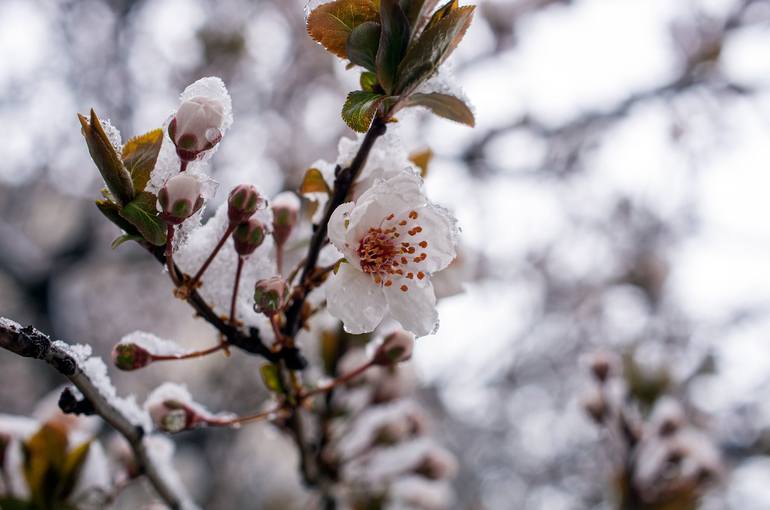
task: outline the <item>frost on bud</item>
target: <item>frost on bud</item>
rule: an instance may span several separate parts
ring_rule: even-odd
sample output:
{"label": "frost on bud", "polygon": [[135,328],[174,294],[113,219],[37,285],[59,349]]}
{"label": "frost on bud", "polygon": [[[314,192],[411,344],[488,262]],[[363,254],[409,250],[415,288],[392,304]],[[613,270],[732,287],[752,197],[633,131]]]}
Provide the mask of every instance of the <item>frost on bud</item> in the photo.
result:
{"label": "frost on bud", "polygon": [[252,254],[263,242],[265,238],[265,227],[262,222],[254,218],[239,224],[234,231],[232,235],[236,252],[241,256],[247,256]]}
{"label": "frost on bud", "polygon": [[178,156],[184,161],[193,161],[202,153],[214,147],[222,138],[222,126],[224,118],[224,106],[219,100],[198,96],[183,102],[177,111],[168,128],[169,135],[176,146]]}
{"label": "frost on bud", "polygon": [[255,302],[254,307],[255,311],[268,315],[273,315],[282,309],[288,298],[289,292],[289,288],[286,282],[279,276],[275,276],[270,278],[258,281],[255,286],[254,299]]}
{"label": "frost on bud", "polygon": [[386,336],[384,340],[375,353],[373,361],[376,365],[388,366],[405,361],[411,358],[414,345],[414,335],[405,331],[397,331]]}
{"label": "frost on bud", "polygon": [[201,186],[199,181],[195,178],[186,174],[178,174],[168,180],[158,194],[158,201],[161,207],[162,213],[161,215],[162,219],[171,224],[180,224],[200,209],[203,204],[203,198],[201,194]]}
{"label": "frost on bud", "polygon": [[255,187],[250,185],[239,185],[230,192],[228,199],[228,217],[230,224],[239,224],[250,219],[257,210],[263,207],[264,200]]}
{"label": "frost on bud", "polygon": [[115,366],[121,370],[130,371],[142,368],[153,362],[152,354],[147,350],[133,343],[119,343],[113,348],[112,355],[112,359]]}
{"label": "frost on bud", "polygon": [[148,410],[154,423],[159,430],[170,433],[176,433],[190,428],[198,422],[198,416],[190,407],[179,401],[175,400],[167,400],[151,405]]}
{"label": "frost on bud", "polygon": [[293,229],[297,222],[300,205],[300,201],[296,194],[289,192],[282,192],[275,197],[271,203],[271,207],[273,214],[273,235],[277,245],[282,246],[290,236]]}

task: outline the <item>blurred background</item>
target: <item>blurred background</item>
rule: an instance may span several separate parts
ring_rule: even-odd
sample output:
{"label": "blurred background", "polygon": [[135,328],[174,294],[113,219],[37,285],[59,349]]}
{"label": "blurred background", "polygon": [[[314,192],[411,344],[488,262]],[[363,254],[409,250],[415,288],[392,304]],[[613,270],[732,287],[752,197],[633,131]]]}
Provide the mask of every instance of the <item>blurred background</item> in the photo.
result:
{"label": "blurred background", "polygon": [[[454,75],[475,108],[478,127],[471,129],[418,112],[404,116],[397,129],[410,150],[433,150],[427,182],[429,196],[455,211],[463,230],[461,258],[444,286],[465,291],[440,300],[440,332],[418,341],[414,362],[420,404],[432,412],[433,434],[461,460],[452,509],[584,510],[612,508],[612,460],[603,432],[585,415],[581,403],[592,385],[582,356],[602,349],[624,357],[628,390],[642,401],[666,392],[684,404],[688,417],[721,449],[723,473],[701,500],[699,509],[770,509],[770,265],[770,0],[478,0],[477,17],[451,62]],[[93,107],[129,137],[160,126],[177,104],[179,91],[202,76],[219,75],[233,96],[235,123],[211,163],[220,202],[233,185],[253,182],[269,196],[296,187],[307,167],[319,158],[335,161],[340,136],[352,136],[338,115],[346,93],[357,87],[357,77],[304,33],[305,0],[0,0],[0,123],[3,129],[0,164],[0,314],[73,342],[88,343],[103,357],[124,334],[140,328],[191,346],[210,343],[213,330],[194,320],[185,304],[173,299],[162,269],[136,245],[109,248],[116,231],[92,206],[101,184],[81,136],[76,114]],[[313,508],[299,487],[291,444],[269,426],[257,425],[238,430],[199,431],[179,437],[177,466],[204,508]],[[111,373],[121,393],[134,393],[141,399],[163,379],[186,383],[197,399],[212,408],[248,412],[266,398],[257,374],[258,359],[236,355],[147,368],[141,375]],[[26,415],[62,380],[43,366],[0,351],[0,413]]]}

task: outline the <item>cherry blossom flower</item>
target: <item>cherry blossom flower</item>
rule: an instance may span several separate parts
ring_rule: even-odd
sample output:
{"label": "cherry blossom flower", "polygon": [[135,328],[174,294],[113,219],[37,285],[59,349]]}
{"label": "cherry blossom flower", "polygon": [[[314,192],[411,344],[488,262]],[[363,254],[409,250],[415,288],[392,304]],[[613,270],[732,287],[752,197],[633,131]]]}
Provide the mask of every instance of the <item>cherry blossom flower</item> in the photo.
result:
{"label": "cherry blossom flower", "polygon": [[341,264],[335,275],[329,279],[326,292],[329,312],[343,321],[346,330],[353,334],[371,332],[387,315],[398,321],[403,328],[419,336],[434,332],[438,324],[435,293],[431,281],[431,274],[444,269],[455,257],[457,227],[453,216],[446,210],[428,201],[424,193],[422,179],[414,173],[406,171],[387,180],[378,181],[374,186],[362,194],[356,203],[350,202],[341,205],[334,212],[329,222],[329,239],[344,255],[347,263]]}

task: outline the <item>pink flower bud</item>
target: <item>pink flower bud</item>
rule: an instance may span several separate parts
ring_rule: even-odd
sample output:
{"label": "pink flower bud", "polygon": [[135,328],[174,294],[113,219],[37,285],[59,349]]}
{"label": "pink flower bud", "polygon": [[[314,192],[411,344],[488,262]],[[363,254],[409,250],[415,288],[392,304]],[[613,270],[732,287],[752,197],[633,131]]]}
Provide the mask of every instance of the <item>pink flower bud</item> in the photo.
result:
{"label": "pink flower bud", "polygon": [[224,118],[224,108],[221,102],[213,99],[198,96],[183,102],[177,111],[168,128],[169,134],[177,149],[178,156],[184,161],[193,161],[202,153],[214,147],[222,138],[221,128]]}
{"label": "pink flower bud", "polygon": [[145,349],[133,343],[120,343],[115,346],[112,351],[112,360],[115,366],[121,370],[130,371],[145,367],[153,361],[151,353]]}
{"label": "pink flower bud", "polygon": [[458,469],[458,464],[456,458],[449,451],[436,447],[427,452],[422,462],[417,468],[417,472],[428,478],[435,480],[446,479],[450,479],[456,476]]}
{"label": "pink flower bud", "polygon": [[282,309],[288,299],[289,291],[287,283],[279,276],[276,276],[258,281],[255,286],[254,299],[255,303],[254,307],[255,311],[268,315],[272,315]]}
{"label": "pink flower bud", "polygon": [[289,192],[282,192],[273,199],[271,206],[273,213],[273,234],[276,244],[280,246],[284,244],[291,234],[292,231],[297,222],[300,205],[300,201],[296,194]]}
{"label": "pink flower bud", "polygon": [[158,200],[162,210],[161,217],[170,224],[179,224],[183,222],[201,208],[203,204],[203,198],[200,193],[201,185],[197,179],[187,174],[178,174],[167,181],[165,185],[158,193]]}
{"label": "pink flower bud", "polygon": [[374,356],[374,363],[378,365],[388,366],[405,361],[411,358],[414,345],[414,335],[405,331],[399,330],[388,335],[378,348]]}
{"label": "pink flower bud", "polygon": [[265,238],[265,228],[263,223],[255,218],[253,218],[245,222],[239,224],[234,231],[232,236],[236,252],[241,256],[247,256],[253,253],[263,242]]}
{"label": "pink flower bud", "polygon": [[255,187],[250,185],[239,185],[232,190],[228,199],[228,217],[231,224],[238,224],[247,221],[256,211],[264,206],[264,200]]}
{"label": "pink flower bud", "polygon": [[190,407],[179,401],[173,400],[166,400],[161,402],[153,404],[148,410],[153,422],[158,429],[165,432],[174,433],[191,428],[200,421],[198,416]]}

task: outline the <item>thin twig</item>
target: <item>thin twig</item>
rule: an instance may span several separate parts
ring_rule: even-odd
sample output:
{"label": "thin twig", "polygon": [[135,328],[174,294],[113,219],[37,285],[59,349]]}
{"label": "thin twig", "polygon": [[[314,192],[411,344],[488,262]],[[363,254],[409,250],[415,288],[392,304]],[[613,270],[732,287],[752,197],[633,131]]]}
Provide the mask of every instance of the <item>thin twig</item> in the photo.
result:
{"label": "thin twig", "polygon": [[144,441],[145,431],[134,424],[108,401],[93,381],[83,371],[77,360],[64,349],[54,344],[49,337],[31,326],[24,327],[9,319],[0,316],[0,347],[23,357],[38,359],[46,362],[71,381],[92,405],[95,412],[127,440],[142,471],[163,501],[172,509],[181,509],[189,499],[185,494],[179,493],[179,488],[167,480],[153,460]]}

